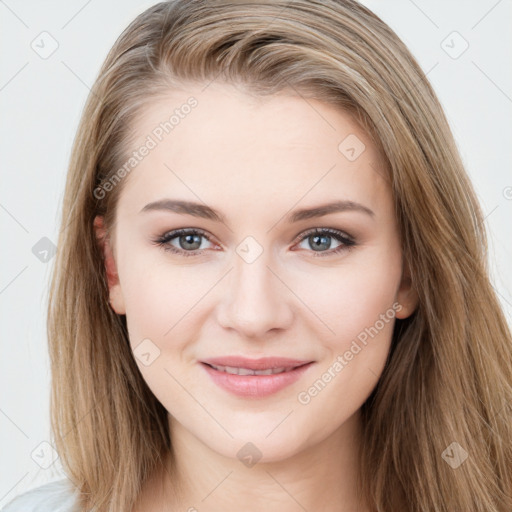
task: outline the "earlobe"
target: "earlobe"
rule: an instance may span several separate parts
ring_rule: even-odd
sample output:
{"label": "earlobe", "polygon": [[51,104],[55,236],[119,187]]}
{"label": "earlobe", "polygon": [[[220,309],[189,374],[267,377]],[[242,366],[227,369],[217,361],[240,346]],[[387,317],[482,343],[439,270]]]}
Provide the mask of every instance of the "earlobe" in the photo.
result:
{"label": "earlobe", "polygon": [[408,317],[416,310],[419,300],[417,292],[412,283],[409,266],[407,261],[405,261],[400,285],[397,293],[396,300],[402,307],[396,311],[396,318],[400,319],[404,319]]}
{"label": "earlobe", "polygon": [[124,300],[115,261],[105,227],[101,216],[95,216],[94,223],[95,235],[103,254],[105,269],[109,291],[109,302],[114,311],[118,314],[126,314]]}

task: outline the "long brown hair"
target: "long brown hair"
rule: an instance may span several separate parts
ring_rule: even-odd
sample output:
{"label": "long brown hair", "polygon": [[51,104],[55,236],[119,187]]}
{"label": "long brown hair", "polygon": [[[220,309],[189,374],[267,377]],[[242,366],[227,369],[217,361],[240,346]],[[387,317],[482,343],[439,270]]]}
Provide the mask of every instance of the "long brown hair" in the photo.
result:
{"label": "long brown hair", "polygon": [[[81,510],[124,512],[131,509],[144,483],[173,446],[168,431],[167,412],[144,383],[129,347],[125,316],[115,314],[110,306],[103,257],[93,230],[94,216],[102,215],[109,230],[114,225],[117,200],[127,177],[101,198],[96,188],[111,179],[127,159],[131,129],[143,105],[178,84],[219,80],[239,84],[252,93],[266,96],[292,87],[298,94],[334,105],[351,114],[381,149],[389,174],[404,257],[420,301],[412,317],[396,321],[390,353],[380,381],[362,408],[364,442],[361,448],[361,491],[377,512],[418,511],[510,512],[512,508],[512,337],[488,275],[486,234],[482,212],[459,155],[443,110],[423,71],[401,40],[380,18],[354,0],[236,1],[178,0],[156,4],[138,16],[120,36],[106,58],[86,104],[74,143],[65,192],[57,254],[51,285],[48,318],[48,332],[52,377],[51,418],[54,441],[68,475],[81,494]],[[449,463],[454,454],[461,460],[459,465]]]}

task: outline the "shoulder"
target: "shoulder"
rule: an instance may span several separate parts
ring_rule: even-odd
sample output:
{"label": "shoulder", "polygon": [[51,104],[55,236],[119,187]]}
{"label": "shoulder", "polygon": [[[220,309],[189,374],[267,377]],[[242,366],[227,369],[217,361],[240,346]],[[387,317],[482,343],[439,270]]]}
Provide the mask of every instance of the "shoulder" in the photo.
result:
{"label": "shoulder", "polygon": [[5,506],[0,512],[75,512],[75,502],[77,494],[69,479],[65,478],[60,480],[48,483],[27,491],[16,497]]}

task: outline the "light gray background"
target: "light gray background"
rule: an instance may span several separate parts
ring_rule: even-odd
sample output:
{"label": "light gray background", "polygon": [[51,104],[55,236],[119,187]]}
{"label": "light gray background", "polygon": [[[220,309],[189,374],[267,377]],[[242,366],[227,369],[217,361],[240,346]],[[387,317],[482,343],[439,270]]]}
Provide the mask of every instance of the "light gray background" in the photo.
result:
{"label": "light gray background", "polygon": [[[55,243],[57,239],[57,224],[70,150],[83,104],[105,56],[120,33],[135,16],[154,3],[131,0],[100,2],[96,0],[53,0],[48,2],[0,0],[1,73],[0,78],[2,184],[0,198],[0,225],[3,250],[0,280],[1,327],[0,394],[0,507],[27,489],[58,478],[61,470],[60,459],[44,470],[51,460],[51,448],[45,444],[49,439],[49,367],[45,329],[46,299],[51,261],[44,263],[33,254],[32,247],[45,236]],[[396,31],[420,62],[444,106],[463,159],[482,204],[490,237],[490,265],[494,285],[508,318],[512,320],[512,246],[510,226],[512,217],[512,131],[511,0],[448,1],[444,0],[363,0],[363,4],[378,14]],[[58,49],[45,60],[30,47],[39,42],[44,30],[58,42]],[[457,31],[470,45],[458,58],[452,58],[464,42],[452,32]]]}

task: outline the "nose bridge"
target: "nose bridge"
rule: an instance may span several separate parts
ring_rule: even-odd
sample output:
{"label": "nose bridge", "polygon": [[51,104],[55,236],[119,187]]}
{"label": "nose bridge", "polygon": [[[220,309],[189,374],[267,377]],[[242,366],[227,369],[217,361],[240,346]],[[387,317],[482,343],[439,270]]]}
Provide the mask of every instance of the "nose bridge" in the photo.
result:
{"label": "nose bridge", "polygon": [[231,327],[248,337],[255,336],[261,336],[270,329],[286,327],[292,316],[292,312],[283,283],[278,279],[270,269],[274,267],[271,256],[272,251],[265,249],[253,239],[246,239],[237,247],[233,262],[234,267],[228,280],[229,289],[223,301],[221,321],[224,327]]}
{"label": "nose bridge", "polygon": [[275,278],[269,268],[271,263],[266,251],[259,256],[253,261],[249,261],[238,255],[234,262],[233,283],[233,295],[238,300],[251,298],[259,301],[263,296],[267,299],[266,303],[271,302],[274,291],[275,283],[270,282]]}

